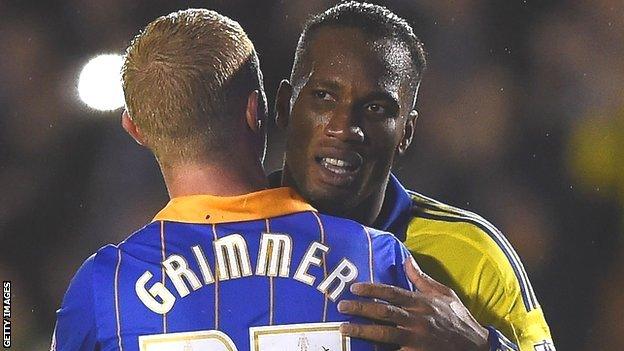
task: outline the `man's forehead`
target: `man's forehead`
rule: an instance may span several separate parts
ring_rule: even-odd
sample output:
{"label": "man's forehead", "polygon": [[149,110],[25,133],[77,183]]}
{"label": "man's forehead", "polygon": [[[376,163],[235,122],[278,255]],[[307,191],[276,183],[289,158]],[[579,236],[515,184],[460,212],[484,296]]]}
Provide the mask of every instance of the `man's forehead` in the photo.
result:
{"label": "man's forehead", "polygon": [[387,39],[383,40],[377,40],[372,43],[371,49],[379,55],[384,65],[385,74],[381,77],[384,85],[399,88],[409,82],[411,75],[411,61],[409,51],[404,44],[394,39]]}
{"label": "man's forehead", "polygon": [[391,37],[374,36],[358,28],[344,27],[328,27],[319,29],[312,39],[311,47],[308,53],[308,60],[309,70],[321,73],[325,71],[341,73],[347,70],[352,72],[357,71],[366,72],[370,76],[376,76],[392,85],[400,84],[401,78],[409,74],[411,67],[411,60],[409,51],[404,43]]}
{"label": "man's forehead", "polygon": [[386,61],[388,65],[396,66],[400,65],[405,66],[411,65],[410,52],[406,44],[402,41],[391,36],[377,35],[369,33],[362,29],[350,27],[342,27],[330,26],[325,28],[321,28],[310,38],[312,51],[309,53],[317,59],[324,56],[330,56],[337,59],[356,56],[368,58],[372,58],[376,57],[379,60]]}

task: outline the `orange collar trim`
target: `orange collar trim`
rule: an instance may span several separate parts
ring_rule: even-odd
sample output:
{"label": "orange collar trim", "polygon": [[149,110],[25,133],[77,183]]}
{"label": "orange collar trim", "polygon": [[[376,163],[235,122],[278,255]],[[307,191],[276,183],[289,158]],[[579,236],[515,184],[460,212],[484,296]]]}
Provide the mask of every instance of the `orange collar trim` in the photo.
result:
{"label": "orange collar trim", "polygon": [[312,211],[317,211],[291,188],[281,187],[254,192],[239,196],[225,197],[206,195],[193,195],[174,198],[156,215],[153,221],[168,221],[188,223],[216,224],[228,222],[236,222],[257,220],[285,215],[299,212]]}

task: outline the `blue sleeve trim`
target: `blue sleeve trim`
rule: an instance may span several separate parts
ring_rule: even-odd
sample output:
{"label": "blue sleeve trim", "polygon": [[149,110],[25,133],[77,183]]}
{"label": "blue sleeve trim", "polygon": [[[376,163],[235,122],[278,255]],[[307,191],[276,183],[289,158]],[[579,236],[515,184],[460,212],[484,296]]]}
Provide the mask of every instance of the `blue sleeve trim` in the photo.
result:
{"label": "blue sleeve trim", "polygon": [[488,342],[490,347],[489,350],[492,351],[519,351],[519,347],[508,339],[493,326],[487,326],[486,328],[489,332],[488,338]]}

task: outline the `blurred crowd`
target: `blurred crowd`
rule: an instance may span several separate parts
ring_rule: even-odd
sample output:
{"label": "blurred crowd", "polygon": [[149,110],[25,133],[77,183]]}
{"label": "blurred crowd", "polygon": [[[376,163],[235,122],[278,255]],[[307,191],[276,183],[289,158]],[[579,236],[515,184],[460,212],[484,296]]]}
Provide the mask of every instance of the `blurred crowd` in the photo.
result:
{"label": "blurred crowd", "polygon": [[[454,0],[399,0],[379,1],[410,21],[428,50],[429,67],[420,90],[415,143],[395,167],[397,176],[414,190],[483,215],[501,228],[523,258],[559,350],[619,350],[624,339],[624,14],[623,0]],[[0,1],[0,271],[0,278],[13,281],[13,349],[18,350],[47,350],[57,309],[71,277],[83,260],[104,244],[119,241],[149,221],[168,199],[155,160],[125,135],[119,124],[121,111],[101,112],[90,110],[79,101],[76,87],[79,70],[94,54],[122,53],[131,38],[152,19],[177,9],[200,6],[215,9],[239,21],[255,43],[260,56],[270,103],[281,79],[288,78],[298,35],[305,18],[337,2],[316,0],[248,1],[99,0]],[[267,171],[280,167],[284,133],[270,125]]]}

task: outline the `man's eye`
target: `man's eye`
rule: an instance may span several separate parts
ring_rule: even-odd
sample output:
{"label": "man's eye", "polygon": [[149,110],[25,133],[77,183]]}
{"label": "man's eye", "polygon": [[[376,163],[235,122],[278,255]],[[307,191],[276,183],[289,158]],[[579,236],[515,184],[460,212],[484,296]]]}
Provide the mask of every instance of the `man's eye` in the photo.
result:
{"label": "man's eye", "polygon": [[318,90],[314,91],[314,96],[318,99],[328,101],[332,101],[333,99],[333,97],[327,91],[321,90]]}
{"label": "man's eye", "polygon": [[368,111],[377,114],[382,114],[386,111],[384,107],[378,104],[370,104],[365,107],[365,109]]}

